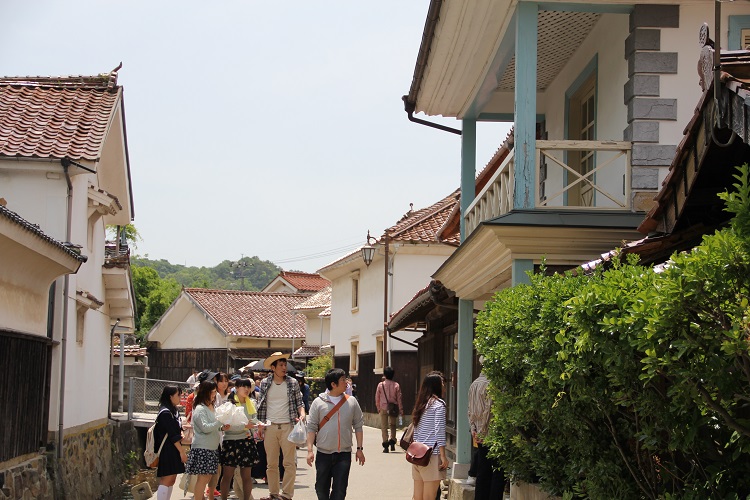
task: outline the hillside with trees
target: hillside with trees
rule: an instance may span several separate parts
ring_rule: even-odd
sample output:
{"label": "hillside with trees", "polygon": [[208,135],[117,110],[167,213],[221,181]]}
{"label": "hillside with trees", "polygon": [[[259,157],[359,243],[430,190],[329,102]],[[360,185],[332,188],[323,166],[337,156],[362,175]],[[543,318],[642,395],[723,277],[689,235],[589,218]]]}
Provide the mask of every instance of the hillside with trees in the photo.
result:
{"label": "hillside with trees", "polygon": [[282,269],[269,261],[260,260],[257,256],[245,257],[235,262],[225,260],[213,267],[198,267],[173,264],[164,259],[154,260],[134,255],[131,259],[133,282],[137,305],[136,334],[141,341],[151,328],[167,309],[179,294],[182,287],[204,288],[234,290],[260,290],[270,282]]}

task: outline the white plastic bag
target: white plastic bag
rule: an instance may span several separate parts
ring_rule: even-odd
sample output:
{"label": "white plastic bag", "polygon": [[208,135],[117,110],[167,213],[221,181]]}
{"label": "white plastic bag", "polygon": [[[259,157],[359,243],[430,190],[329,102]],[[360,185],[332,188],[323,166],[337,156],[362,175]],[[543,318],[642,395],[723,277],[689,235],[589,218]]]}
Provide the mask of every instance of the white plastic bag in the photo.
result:
{"label": "white plastic bag", "polygon": [[233,409],[236,408],[234,405],[229,404],[225,404],[218,407],[215,411],[215,415],[218,421],[219,421],[223,424],[229,424],[231,421],[233,413]]}
{"label": "white plastic bag", "polygon": [[298,446],[304,446],[306,443],[307,435],[306,424],[304,420],[300,419],[294,427],[288,436],[288,440]]}
{"label": "white plastic bag", "polygon": [[226,404],[216,408],[216,418],[223,424],[228,424],[234,426],[239,425],[243,426],[248,423],[248,419],[243,408],[241,407],[230,404]]}
{"label": "white plastic bag", "polygon": [[248,419],[243,408],[242,407],[231,405],[234,409],[229,423],[233,426],[244,426],[248,423]]}

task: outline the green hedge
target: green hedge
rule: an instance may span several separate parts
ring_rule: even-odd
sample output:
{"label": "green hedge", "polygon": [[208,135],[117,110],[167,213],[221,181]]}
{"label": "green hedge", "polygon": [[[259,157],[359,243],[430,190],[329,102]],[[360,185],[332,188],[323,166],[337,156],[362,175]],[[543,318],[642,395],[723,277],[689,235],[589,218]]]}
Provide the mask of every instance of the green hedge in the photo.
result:
{"label": "green hedge", "polygon": [[750,190],[746,165],[741,168],[735,193],[721,195],[734,215],[731,226],[706,237],[692,252],[675,255],[660,269],[638,266],[632,255],[626,264],[615,259],[612,268],[586,276],[580,272],[546,277],[541,274],[531,276],[531,285],[521,285],[499,292],[478,316],[475,345],[485,357],[485,371],[491,382],[493,417],[488,441],[502,465],[514,479],[540,483],[545,490],[569,498],[750,498],[750,309]]}

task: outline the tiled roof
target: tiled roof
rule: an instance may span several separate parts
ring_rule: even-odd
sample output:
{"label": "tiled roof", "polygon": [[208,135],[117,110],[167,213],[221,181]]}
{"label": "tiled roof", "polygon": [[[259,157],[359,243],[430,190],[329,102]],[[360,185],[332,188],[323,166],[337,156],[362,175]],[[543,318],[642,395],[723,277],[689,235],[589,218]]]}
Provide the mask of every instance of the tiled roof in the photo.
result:
{"label": "tiled roof", "polygon": [[[721,88],[720,115],[730,123],[721,123],[722,133],[732,128],[738,135],[737,140],[725,147],[716,147],[710,136],[714,118],[713,80],[712,71],[707,71],[711,81],[701,80],[703,91],[692,117],[685,129],[660,190],[654,198],[655,204],[637,229],[646,235],[652,232],[671,232],[699,222],[715,225],[729,218],[721,203],[707,204],[704,200],[717,200],[714,194],[728,189],[735,180],[731,177],[735,172],[732,167],[743,161],[735,158],[747,157],[747,146],[750,142],[750,129],[742,118],[750,111],[750,50],[722,51],[720,79],[723,84]],[[690,206],[690,200],[692,192],[696,193],[696,205]],[[709,49],[709,56],[712,68],[713,50]],[[705,65],[699,64],[699,74]],[[703,52],[701,58],[707,55]]]}
{"label": "tiled roof", "polygon": [[305,345],[294,351],[293,358],[312,358],[320,356],[331,349],[324,346],[324,347],[317,345]]}
{"label": "tiled roof", "polygon": [[331,307],[330,305],[327,307],[317,315],[320,317],[330,317],[331,315]]}
{"label": "tiled roof", "polygon": [[256,360],[263,359],[270,356],[279,350],[276,348],[268,348],[264,349],[260,348],[250,349],[241,349],[231,348],[230,353],[235,359],[248,360]]}
{"label": "tiled roof", "polygon": [[[124,350],[124,357],[139,357],[147,355],[147,349],[138,345],[125,345]],[[112,345],[112,352],[115,357],[119,357],[121,351],[119,345]]]}
{"label": "tiled roof", "polygon": [[39,158],[62,158],[95,160],[99,158],[107,129],[121,93],[121,88],[117,86],[117,75],[116,70],[111,73],[97,76],[35,77],[0,77],[0,156]]}
{"label": "tiled roof", "polygon": [[[442,228],[454,209],[459,205],[460,190],[458,189],[449,195],[431,206],[419,210],[407,212],[397,224],[387,229],[388,234],[391,241],[398,241],[432,243],[438,243],[437,234]],[[455,233],[444,238],[441,242],[458,244],[460,238],[459,234]]]}
{"label": "tiled roof", "polygon": [[289,271],[282,271],[279,276],[284,279],[300,292],[316,292],[331,285],[330,281],[315,273],[309,273]]}
{"label": "tiled roof", "polygon": [[321,308],[329,308],[331,304],[332,287],[329,285],[313,295],[295,307],[296,310],[316,309]]}
{"label": "tiled roof", "polygon": [[41,240],[49,243],[75,258],[81,262],[86,262],[89,257],[82,255],[63,243],[58,241],[44,233],[38,226],[27,221],[14,212],[1,205],[0,206],[0,217],[3,217],[7,219],[33,234]]}
{"label": "tiled roof", "polygon": [[305,319],[303,315],[293,314],[293,308],[308,297],[300,294],[257,292],[187,288],[183,291],[228,335],[278,339],[305,338]]}

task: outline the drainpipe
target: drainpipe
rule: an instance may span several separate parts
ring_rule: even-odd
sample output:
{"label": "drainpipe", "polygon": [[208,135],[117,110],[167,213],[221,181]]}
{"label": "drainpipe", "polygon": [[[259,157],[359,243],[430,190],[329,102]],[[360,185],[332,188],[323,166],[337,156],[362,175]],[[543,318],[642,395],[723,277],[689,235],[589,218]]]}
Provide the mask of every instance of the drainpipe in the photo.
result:
{"label": "drainpipe", "polygon": [[384,234],[384,309],[383,332],[383,347],[385,358],[384,366],[390,366],[390,352],[389,348],[387,327],[388,321],[389,282],[389,247],[388,234],[386,230]]}
{"label": "drainpipe", "polygon": [[401,97],[403,99],[405,110],[407,113],[409,121],[455,134],[462,135],[462,131],[458,129],[453,128],[442,125],[424,120],[416,118],[413,115],[416,107],[415,103],[408,100],[408,96],[406,95]]}
{"label": "drainpipe", "polygon": [[112,407],[113,385],[113,375],[114,353],[114,346],[113,341],[114,337],[114,333],[120,321],[119,318],[111,328],[110,335],[110,352],[109,375],[109,386],[108,409],[108,419],[112,421]]}
{"label": "drainpipe", "polygon": [[[64,276],[63,297],[63,310],[61,348],[59,403],[58,428],[58,435],[57,458],[62,460],[63,446],[64,405],[67,345],[68,315],[69,306],[68,302],[69,292],[69,273]],[[72,212],[72,183],[68,169],[71,163],[64,158],[61,162],[63,168],[67,186],[67,199],[66,242],[70,242],[71,238]]]}

